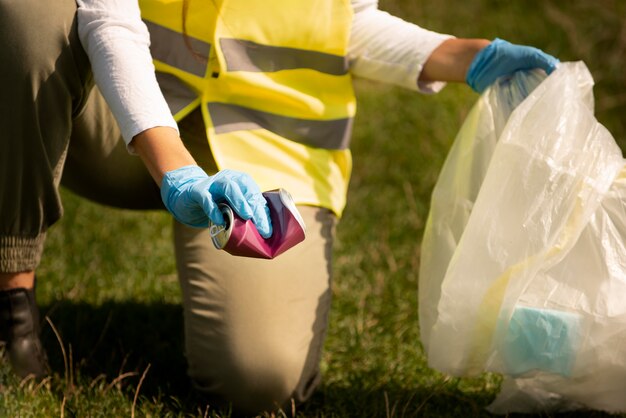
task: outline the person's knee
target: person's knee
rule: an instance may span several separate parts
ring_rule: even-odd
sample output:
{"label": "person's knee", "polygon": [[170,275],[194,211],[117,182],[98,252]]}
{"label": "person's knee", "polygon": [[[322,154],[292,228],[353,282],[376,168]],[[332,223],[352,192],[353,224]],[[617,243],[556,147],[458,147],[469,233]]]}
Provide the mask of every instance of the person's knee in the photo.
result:
{"label": "person's knee", "polygon": [[232,349],[218,358],[211,356],[204,356],[198,359],[192,364],[190,358],[190,376],[199,390],[213,396],[217,396],[224,402],[230,405],[235,412],[252,413],[259,413],[265,411],[274,411],[289,405],[291,400],[298,391],[298,387],[303,376],[306,353],[301,353],[295,348],[281,345],[281,341],[276,341],[272,344],[262,345],[251,341],[245,347]]}

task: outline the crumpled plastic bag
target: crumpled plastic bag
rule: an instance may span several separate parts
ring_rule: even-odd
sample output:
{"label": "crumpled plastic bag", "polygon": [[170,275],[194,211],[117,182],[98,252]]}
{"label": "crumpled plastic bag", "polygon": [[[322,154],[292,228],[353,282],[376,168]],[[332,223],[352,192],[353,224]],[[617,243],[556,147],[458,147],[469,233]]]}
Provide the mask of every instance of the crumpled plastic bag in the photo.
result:
{"label": "crumpled plastic bag", "polygon": [[459,131],[433,192],[430,212],[423,240],[419,285],[419,312],[421,337],[431,368],[456,376],[472,376],[486,371],[504,374],[501,390],[489,409],[495,413],[573,410],[578,408],[626,412],[625,384],[626,380],[626,172],[622,153],[610,133],[594,118],[592,78],[583,62],[562,63],[549,77],[540,71],[520,72],[493,85],[478,100]]}

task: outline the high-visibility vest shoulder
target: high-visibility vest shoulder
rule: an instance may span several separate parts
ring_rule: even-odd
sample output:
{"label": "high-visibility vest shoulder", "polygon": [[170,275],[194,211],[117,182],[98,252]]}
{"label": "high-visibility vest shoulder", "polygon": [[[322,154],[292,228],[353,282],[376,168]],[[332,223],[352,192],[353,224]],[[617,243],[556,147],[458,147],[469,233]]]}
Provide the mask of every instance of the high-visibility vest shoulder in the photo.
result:
{"label": "high-visibility vest shoulder", "polygon": [[347,53],[352,17],[352,8],[348,0],[190,0],[186,16],[186,40],[183,34],[183,0],[139,0],[142,16],[150,32],[152,53],[159,83],[176,119],[180,120],[200,105],[212,153],[219,169],[229,168],[249,173],[263,190],[283,188],[289,191],[297,203],[327,207],[340,216],[345,205],[348,183],[352,164],[349,143],[356,106],[351,77],[348,70]]}

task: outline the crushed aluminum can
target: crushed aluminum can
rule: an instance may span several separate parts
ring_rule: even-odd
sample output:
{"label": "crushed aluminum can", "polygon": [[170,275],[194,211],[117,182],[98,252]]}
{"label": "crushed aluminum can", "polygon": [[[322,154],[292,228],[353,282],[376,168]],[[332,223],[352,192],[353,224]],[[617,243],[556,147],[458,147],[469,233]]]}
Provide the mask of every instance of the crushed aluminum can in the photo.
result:
{"label": "crushed aluminum can", "polygon": [[290,194],[285,189],[277,189],[262,193],[268,203],[273,230],[272,236],[266,239],[261,236],[251,220],[243,220],[226,204],[222,203],[219,205],[226,222],[225,226],[217,225],[210,223],[210,231],[213,244],[217,249],[221,249],[233,255],[257,258],[272,259],[304,240],[306,227],[302,218]]}

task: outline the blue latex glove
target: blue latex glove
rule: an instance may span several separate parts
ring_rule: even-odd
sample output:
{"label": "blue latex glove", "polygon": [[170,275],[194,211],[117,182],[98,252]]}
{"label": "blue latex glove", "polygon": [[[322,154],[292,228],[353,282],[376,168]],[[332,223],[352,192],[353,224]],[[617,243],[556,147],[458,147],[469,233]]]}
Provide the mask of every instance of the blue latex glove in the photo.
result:
{"label": "blue latex glove", "polygon": [[473,89],[479,93],[481,93],[497,79],[501,76],[507,75],[519,70],[526,70],[536,68],[541,68],[548,74],[555,70],[559,61],[554,57],[545,53],[537,48],[519,45],[515,45],[503,40],[496,38],[491,44],[479,51],[473,60],[468,70],[466,77],[467,84]]}
{"label": "blue latex glove", "polygon": [[166,207],[179,222],[194,227],[208,227],[209,217],[214,224],[225,225],[224,217],[218,207],[218,203],[225,202],[244,220],[252,219],[262,237],[267,238],[271,236],[272,230],[268,206],[257,185],[250,176],[244,173],[231,170],[223,170],[212,176],[208,176],[199,166],[185,166],[166,173],[161,183],[161,197]]}

